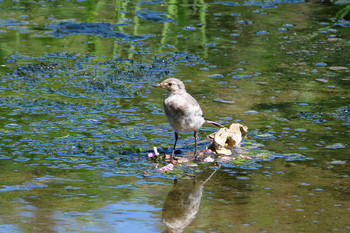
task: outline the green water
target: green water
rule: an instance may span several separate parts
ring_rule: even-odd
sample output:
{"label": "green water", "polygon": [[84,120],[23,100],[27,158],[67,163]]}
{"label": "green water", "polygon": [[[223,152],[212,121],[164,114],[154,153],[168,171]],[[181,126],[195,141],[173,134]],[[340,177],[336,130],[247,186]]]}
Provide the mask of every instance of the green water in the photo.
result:
{"label": "green water", "polygon": [[[186,1],[5,1],[0,3],[0,232],[260,232],[349,232],[350,228],[348,217],[350,210],[349,196],[350,82],[349,70],[350,58],[350,35],[349,22],[335,17],[337,12],[344,6],[336,2],[329,3],[293,1],[276,2]],[[162,101],[166,93],[152,86],[169,76],[184,80],[187,89],[200,103],[206,117],[226,125],[236,121],[249,127],[248,137],[236,154],[250,155],[251,159],[214,163],[199,163],[195,166],[178,165],[173,172],[163,173],[156,169],[167,164],[150,160],[147,155],[156,146],[163,153],[170,152],[174,138],[162,108]],[[183,156],[193,153],[192,134],[181,134],[178,144]],[[204,126],[199,133],[200,141],[216,129]],[[204,141],[198,147],[203,150],[210,142]]]}

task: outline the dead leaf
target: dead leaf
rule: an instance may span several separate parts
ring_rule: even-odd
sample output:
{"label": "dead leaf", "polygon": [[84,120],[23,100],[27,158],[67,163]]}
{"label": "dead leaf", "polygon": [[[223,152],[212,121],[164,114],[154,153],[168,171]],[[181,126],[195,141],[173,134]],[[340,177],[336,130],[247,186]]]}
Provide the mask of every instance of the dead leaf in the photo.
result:
{"label": "dead leaf", "polygon": [[205,162],[209,163],[214,162],[214,159],[211,157],[209,156],[205,158],[204,161]]}
{"label": "dead leaf", "polygon": [[232,155],[232,148],[235,147],[240,147],[240,144],[242,140],[242,138],[246,136],[248,129],[248,127],[240,124],[238,123],[234,123],[228,128],[222,128],[217,132],[210,135],[209,136],[209,137],[212,141],[210,147],[209,145],[209,149],[213,151],[214,153],[226,155]]}
{"label": "dead leaf", "polygon": [[217,154],[228,155],[232,155],[232,149],[228,149],[224,147],[222,147],[218,146],[221,148],[218,148],[213,152]]}

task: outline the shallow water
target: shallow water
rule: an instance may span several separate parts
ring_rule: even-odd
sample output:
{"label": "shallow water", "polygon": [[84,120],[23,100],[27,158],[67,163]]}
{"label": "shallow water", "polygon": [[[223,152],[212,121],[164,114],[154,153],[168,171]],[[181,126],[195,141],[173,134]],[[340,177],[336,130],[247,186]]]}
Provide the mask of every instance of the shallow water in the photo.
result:
{"label": "shallow water", "polygon": [[[337,12],[342,6],[339,2],[329,3],[294,1],[265,2],[221,1],[48,1],[11,2],[5,1],[0,3],[0,168],[0,232],[163,232],[340,232],[349,232],[349,138],[350,133],[349,92],[350,35],[349,22],[335,18]],[[167,77],[175,77],[184,81],[187,89],[199,102],[207,118],[226,124],[237,122],[249,126],[248,137],[236,153],[251,158],[217,163],[200,163],[195,166],[180,165],[170,172],[160,172],[156,169],[166,164],[149,160],[147,155],[155,145],[162,153],[170,151],[173,141],[173,133],[164,116],[162,101],[166,94],[152,86]],[[184,156],[193,153],[192,134],[181,134],[178,146]],[[204,126],[199,134],[201,141],[216,129]],[[199,147],[203,149],[210,143],[204,140]]]}

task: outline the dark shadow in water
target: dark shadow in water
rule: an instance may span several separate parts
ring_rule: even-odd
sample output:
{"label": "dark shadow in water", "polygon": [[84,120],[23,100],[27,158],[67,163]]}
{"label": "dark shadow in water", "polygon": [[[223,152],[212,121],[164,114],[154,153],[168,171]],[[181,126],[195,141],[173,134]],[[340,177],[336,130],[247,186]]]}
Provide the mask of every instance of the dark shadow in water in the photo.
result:
{"label": "dark shadow in water", "polygon": [[183,232],[186,227],[190,224],[195,217],[199,209],[200,204],[203,190],[204,186],[216,172],[218,170],[214,170],[205,181],[201,181],[198,179],[184,180],[179,182],[176,178],[174,181],[174,185],[168,194],[163,206],[162,213],[162,218],[168,229],[164,231],[166,232],[175,233],[179,232]]}

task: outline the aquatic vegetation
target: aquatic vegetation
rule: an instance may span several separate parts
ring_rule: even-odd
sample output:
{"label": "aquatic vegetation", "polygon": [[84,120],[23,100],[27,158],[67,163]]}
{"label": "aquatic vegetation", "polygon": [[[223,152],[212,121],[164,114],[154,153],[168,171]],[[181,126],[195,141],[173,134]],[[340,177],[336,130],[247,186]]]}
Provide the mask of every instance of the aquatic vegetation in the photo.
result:
{"label": "aquatic vegetation", "polygon": [[346,106],[347,107],[343,107],[336,110],[337,116],[340,119],[344,121],[350,122],[350,107]]}
{"label": "aquatic vegetation", "polygon": [[135,11],[136,15],[143,19],[155,22],[159,22],[163,23],[167,22],[171,22],[174,20],[163,15],[166,15],[166,13],[153,11],[149,10],[143,10],[141,11]]}
{"label": "aquatic vegetation", "polygon": [[114,30],[114,25],[107,23],[78,23],[72,22],[66,21],[68,22],[61,22],[54,24],[46,25],[47,28],[53,30],[51,36],[61,38],[68,35],[82,34],[85,35],[94,35],[104,37],[111,37],[121,39],[122,42],[128,41],[127,42],[146,39],[146,37],[142,36],[131,36],[123,32],[119,32]]}

